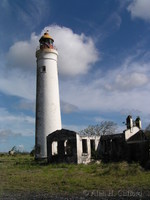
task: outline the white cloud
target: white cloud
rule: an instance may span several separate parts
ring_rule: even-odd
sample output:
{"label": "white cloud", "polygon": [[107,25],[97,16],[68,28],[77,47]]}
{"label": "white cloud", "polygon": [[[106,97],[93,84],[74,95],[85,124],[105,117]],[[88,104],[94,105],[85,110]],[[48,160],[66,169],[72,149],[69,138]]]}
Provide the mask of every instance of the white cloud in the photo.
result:
{"label": "white cloud", "polygon": [[[111,120],[107,118],[103,118],[100,116],[96,116],[98,117],[94,117],[94,121],[97,123],[99,123],[103,121],[111,121]],[[92,122],[92,119],[91,120]]]}
{"label": "white cloud", "polygon": [[[149,72],[150,74],[149,68],[149,64],[148,64],[144,66],[142,64],[136,63],[129,64],[122,67],[109,72],[107,75],[109,79],[104,85],[105,88],[109,90],[117,90],[121,92],[128,91],[130,91],[134,89],[138,89],[148,84],[149,80]],[[110,77],[112,78],[109,78]]]}
{"label": "white cloud", "polygon": [[90,111],[96,111],[100,113],[103,112],[107,113],[116,112],[121,112],[122,109],[127,110],[139,110],[139,114],[144,113],[146,115],[150,114],[149,100],[150,98],[150,85],[149,81],[150,77],[150,63],[143,64],[130,60],[130,62],[125,61],[121,66],[114,70],[111,70],[107,73],[98,77],[94,80],[90,82],[83,83],[82,81],[78,80],[65,81],[61,83],[61,90],[66,92],[61,92],[63,101],[67,101],[76,106],[81,110]]}
{"label": "white cloud", "polygon": [[25,114],[19,115],[14,115],[10,113],[5,109],[4,108],[0,108],[0,112],[3,114],[0,116],[0,122],[7,123],[14,123],[14,122],[18,123],[22,123],[26,122],[34,125],[35,119],[32,117],[24,115]]}
{"label": "white cloud", "polygon": [[6,94],[11,95],[17,96],[20,97],[31,100],[35,100],[35,76],[31,74],[28,72],[24,72],[20,70],[16,69],[12,69],[14,70],[1,71],[0,76],[0,91],[1,91]]}
{"label": "white cloud", "polygon": [[78,132],[86,128],[88,126],[86,125],[78,125],[72,124],[66,125],[68,124],[63,124],[63,128],[66,129],[71,130],[77,132]]}
{"label": "white cloud", "polygon": [[[58,63],[59,67],[59,71],[61,75],[70,76],[74,76],[82,74],[86,74],[94,63],[99,59],[98,56],[98,52],[92,39],[92,38],[86,36],[82,33],[81,35],[75,34],[71,29],[54,25],[55,26],[51,26],[45,27],[45,28],[42,32],[43,35],[44,30],[49,30],[50,33],[53,37],[55,41],[55,45],[57,46],[59,53],[59,58]],[[27,70],[31,70],[34,66],[34,69],[36,67],[35,58],[35,51],[38,44],[38,41],[41,36],[37,36],[33,33],[29,41],[20,41],[11,46],[7,55],[8,62],[6,66],[16,68]]]}
{"label": "white cloud", "polygon": [[[35,121],[34,117],[33,117],[26,115],[22,114],[24,113],[18,114],[10,113],[7,109],[3,108],[0,108],[0,114],[1,112],[0,119],[0,127],[1,135],[5,135],[9,136],[10,133],[10,136],[12,131],[14,134],[27,135],[33,135],[34,133],[34,127]],[[8,127],[11,127],[11,131],[8,130]],[[13,137],[13,134],[12,135]]]}
{"label": "white cloud", "polygon": [[132,90],[130,89],[145,85],[147,82],[148,84],[148,77],[144,74],[142,74],[134,72],[134,74],[133,72],[130,76],[129,73],[127,76],[117,75],[116,80],[116,84],[119,89],[124,90]]}
{"label": "white cloud", "polygon": [[67,114],[78,111],[78,107],[69,103],[62,101],[61,102],[61,110],[62,112]]}
{"label": "white cloud", "polygon": [[[35,52],[38,45],[38,41],[41,36],[34,33],[32,33],[29,41],[19,41],[13,44],[10,48],[6,56],[7,60],[6,67],[2,67],[5,69],[1,69],[0,78],[0,91],[4,92],[4,93],[21,97],[30,100],[35,100],[35,77],[36,63]],[[49,26],[44,29],[41,34],[42,35],[45,30],[49,30],[50,34],[54,37],[56,46],[57,46],[59,53],[59,59],[58,63],[60,76],[70,77],[85,74],[91,69],[92,65],[99,59],[97,50],[93,41],[92,38],[88,37],[83,34],[79,35],[74,33],[71,29],[65,27],[61,27],[56,25],[54,26]]]}
{"label": "white cloud", "polygon": [[131,16],[134,18],[139,18],[143,19],[147,21],[150,21],[150,1],[148,0],[132,0],[132,1],[129,5],[127,9],[128,9],[129,12],[131,12]]}
{"label": "white cloud", "polygon": [[6,130],[0,130],[0,143],[2,143],[6,142],[9,137],[15,137],[13,138],[18,137],[22,135],[20,133],[16,133],[8,129],[4,129]]}
{"label": "white cloud", "polygon": [[86,74],[92,66],[98,59],[98,52],[96,49],[93,41],[92,38],[85,36],[83,33],[79,35],[73,32],[70,28],[62,27],[55,25],[53,26],[49,26],[45,28],[45,30],[49,30],[50,34],[54,37],[55,43],[58,49],[59,55],[58,66],[59,64],[59,70],[60,74],[67,76],[74,76],[82,74]]}
{"label": "white cloud", "polygon": [[[98,60],[98,54],[93,41],[90,37],[87,37],[83,34],[79,35],[74,33],[71,29],[57,26],[49,26],[44,29],[48,29],[50,33],[55,40],[55,44],[57,45],[59,53],[59,65],[60,75],[67,77],[73,77],[70,79],[61,79],[60,84],[60,89],[62,105],[62,111],[65,113],[73,112],[77,110],[82,111],[93,111],[109,113],[112,112],[120,112],[123,110],[137,110],[147,115],[150,114],[149,100],[150,98],[150,86],[149,81],[150,75],[149,62],[145,63],[136,61],[136,56],[131,56],[126,59],[123,64],[115,69],[108,71],[105,75],[97,70],[95,72],[96,76],[92,74],[93,80],[90,73],[90,80],[88,73],[93,64]],[[8,94],[15,95],[28,100],[35,100],[35,75],[33,68],[36,69],[34,55],[36,46],[36,42],[40,37],[32,33],[30,41],[21,41],[14,44],[10,49],[8,53],[8,63],[11,65],[9,69],[7,65],[7,70],[0,74],[0,90]],[[21,126],[25,127],[24,122],[28,124],[22,133],[25,134],[33,131],[29,125],[30,119],[23,116],[21,123],[17,117],[19,123],[18,128],[15,132],[21,131]],[[23,102],[19,106],[26,108],[30,106]],[[17,50],[24,46],[22,54]],[[83,76],[78,76],[86,73],[84,80],[83,81]],[[9,114],[8,113],[7,119],[11,122]],[[32,56],[26,54],[29,50],[29,54],[33,53]],[[14,127],[14,120],[11,125]],[[24,54],[25,58],[21,59]]]}
{"label": "white cloud", "polygon": [[20,152],[23,152],[25,149],[23,144],[21,144],[17,146],[17,150]]}
{"label": "white cloud", "polygon": [[11,46],[7,55],[7,67],[12,69],[17,68],[21,70],[23,69],[25,71],[30,71],[34,68],[36,68],[36,64],[35,51],[38,45],[38,43],[39,37],[34,34],[36,33],[32,33],[29,41],[19,41],[15,43]]}
{"label": "white cloud", "polygon": [[20,104],[15,105],[15,107],[20,109],[23,110],[28,110],[33,112],[34,114],[35,110],[35,101],[25,100],[27,99],[21,99],[19,103]]}

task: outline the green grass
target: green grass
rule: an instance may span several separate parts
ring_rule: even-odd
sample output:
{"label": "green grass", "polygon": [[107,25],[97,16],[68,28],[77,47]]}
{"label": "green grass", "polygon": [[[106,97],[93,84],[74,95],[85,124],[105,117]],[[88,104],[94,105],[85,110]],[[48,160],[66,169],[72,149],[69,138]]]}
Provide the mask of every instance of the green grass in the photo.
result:
{"label": "green grass", "polygon": [[34,158],[27,155],[23,155],[11,156],[5,155],[0,157],[0,192],[3,193],[12,193],[35,192],[42,192],[54,194],[59,193],[68,193],[66,194],[75,193],[80,193],[85,190],[110,190],[131,189],[149,190],[150,186],[150,171],[145,171],[138,163],[129,164],[125,162],[119,163],[115,163],[103,164],[105,163],[84,165],[82,164],[78,165],[72,164],[54,164],[48,165],[45,163],[38,163],[34,161]]}

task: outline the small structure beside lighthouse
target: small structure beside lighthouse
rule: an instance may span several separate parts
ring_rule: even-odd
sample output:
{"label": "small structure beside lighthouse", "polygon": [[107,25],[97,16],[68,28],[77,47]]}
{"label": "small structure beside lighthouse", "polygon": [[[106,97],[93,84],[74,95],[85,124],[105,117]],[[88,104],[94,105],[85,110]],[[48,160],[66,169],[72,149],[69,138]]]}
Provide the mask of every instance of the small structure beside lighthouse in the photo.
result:
{"label": "small structure beside lighthouse", "polygon": [[58,53],[53,44],[54,42],[53,38],[50,36],[48,32],[45,32],[43,36],[39,39],[40,44],[40,48],[36,51],[37,65],[37,70],[36,91],[36,118],[35,149],[35,159],[40,159],[47,158],[47,136],[51,133],[62,128],[61,125],[60,103],[59,93],[58,74],[57,63],[57,59]]}

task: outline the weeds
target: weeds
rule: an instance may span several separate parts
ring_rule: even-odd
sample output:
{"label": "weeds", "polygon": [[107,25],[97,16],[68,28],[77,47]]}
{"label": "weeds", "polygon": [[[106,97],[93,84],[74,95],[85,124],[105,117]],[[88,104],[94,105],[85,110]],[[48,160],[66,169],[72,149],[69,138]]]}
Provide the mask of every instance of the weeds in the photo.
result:
{"label": "weeds", "polygon": [[0,191],[19,192],[36,192],[45,191],[48,193],[57,193],[64,192],[73,193],[80,192],[84,190],[97,190],[102,189],[109,190],[110,188],[113,190],[129,188],[138,188],[149,189],[150,185],[150,171],[145,171],[138,163],[134,163],[128,164],[127,162],[115,163],[102,163],[98,164],[94,163],[86,165],[81,164],[79,165],[61,163],[63,164],[51,164],[49,165],[44,162],[36,162],[33,157],[26,155],[10,156],[4,155],[0,157]]}

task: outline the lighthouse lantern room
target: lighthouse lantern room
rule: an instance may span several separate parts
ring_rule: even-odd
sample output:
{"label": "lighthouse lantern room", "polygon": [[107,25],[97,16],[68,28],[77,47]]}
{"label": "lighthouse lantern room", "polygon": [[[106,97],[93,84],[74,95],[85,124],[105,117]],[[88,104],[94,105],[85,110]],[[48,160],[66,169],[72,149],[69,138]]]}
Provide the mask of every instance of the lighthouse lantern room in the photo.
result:
{"label": "lighthouse lantern room", "polygon": [[48,48],[53,49],[53,45],[54,41],[52,37],[47,33],[49,32],[44,33],[44,35],[40,38],[39,43],[40,41],[40,49],[43,49]]}

